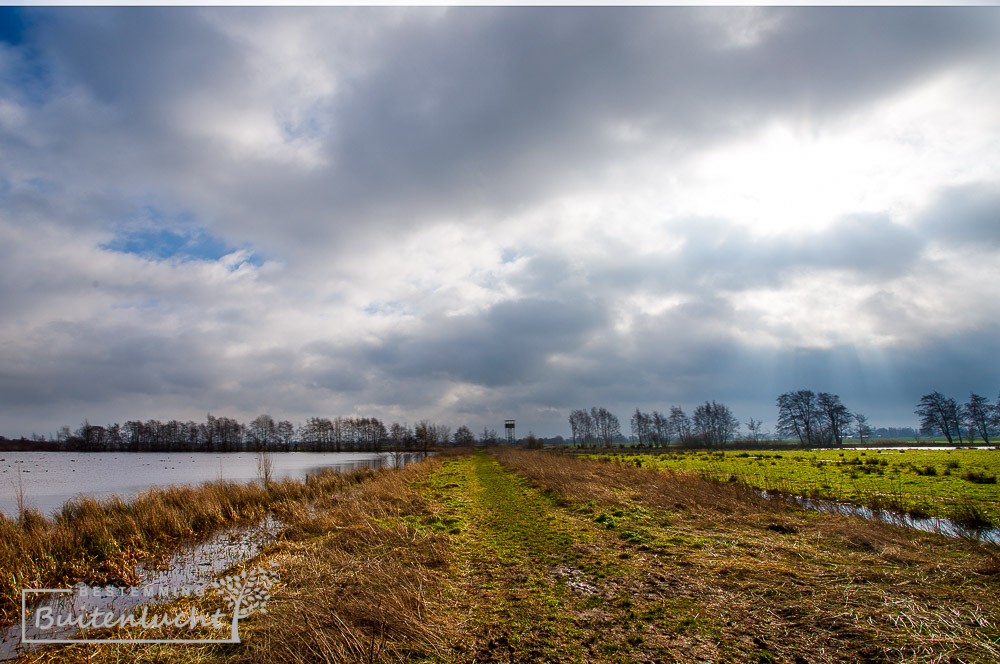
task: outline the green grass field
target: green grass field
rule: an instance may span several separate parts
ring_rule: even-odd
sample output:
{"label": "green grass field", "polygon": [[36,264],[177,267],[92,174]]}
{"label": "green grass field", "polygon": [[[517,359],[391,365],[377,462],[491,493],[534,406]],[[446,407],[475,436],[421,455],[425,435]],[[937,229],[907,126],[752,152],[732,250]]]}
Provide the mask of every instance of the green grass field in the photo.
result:
{"label": "green grass field", "polygon": [[916,516],[932,516],[962,520],[978,513],[995,525],[1000,524],[1000,485],[996,482],[1000,471],[1000,450],[858,450],[848,449],[813,451],[679,451],[656,455],[614,455],[610,457],[630,464],[698,471],[720,479],[740,482],[759,489],[901,511]]}

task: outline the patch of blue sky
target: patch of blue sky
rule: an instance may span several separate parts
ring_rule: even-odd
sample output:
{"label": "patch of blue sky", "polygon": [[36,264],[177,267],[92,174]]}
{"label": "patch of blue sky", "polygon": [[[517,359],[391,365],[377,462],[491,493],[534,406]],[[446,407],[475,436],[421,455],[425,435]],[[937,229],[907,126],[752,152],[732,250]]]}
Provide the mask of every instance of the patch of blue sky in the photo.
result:
{"label": "patch of blue sky", "polygon": [[501,263],[505,264],[515,262],[521,255],[516,249],[510,248],[504,248],[501,254]]}
{"label": "patch of blue sky", "polygon": [[21,44],[25,25],[20,7],[8,6],[0,6],[0,42],[6,43],[15,46]]}
{"label": "patch of blue sky", "polygon": [[15,56],[7,59],[5,70],[0,70],[0,92],[21,103],[42,104],[54,94],[54,82],[49,67],[42,57],[40,51],[31,43],[29,31],[31,19],[26,19],[20,7],[0,6],[0,48],[5,47],[11,49]]}
{"label": "patch of blue sky", "polygon": [[126,231],[101,247],[117,252],[134,254],[152,260],[178,259],[183,260],[217,260],[234,250],[219,239],[205,233],[163,228],[150,228],[132,231]]}
{"label": "patch of blue sky", "polygon": [[311,115],[300,119],[295,120],[285,119],[280,125],[284,139],[291,141],[306,139],[313,139],[322,135],[323,129],[317,117]]}
{"label": "patch of blue sky", "polygon": [[389,300],[391,301],[373,302],[367,305],[364,309],[365,313],[371,315],[406,315],[410,313],[401,302]]}
{"label": "patch of blue sky", "polygon": [[[210,233],[190,215],[184,214],[173,217],[168,217],[155,208],[148,206],[143,208],[141,220],[134,224],[129,224],[120,228],[112,240],[99,246],[104,249],[123,253],[132,254],[154,261],[216,261],[243,248],[233,246]],[[261,259],[248,251],[239,263],[262,264]]]}

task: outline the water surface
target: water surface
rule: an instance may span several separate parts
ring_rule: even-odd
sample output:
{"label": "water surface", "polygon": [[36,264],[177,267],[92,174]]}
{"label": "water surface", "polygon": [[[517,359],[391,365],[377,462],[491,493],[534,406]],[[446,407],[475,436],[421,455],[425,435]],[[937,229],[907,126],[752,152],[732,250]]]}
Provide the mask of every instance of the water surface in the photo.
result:
{"label": "water surface", "polygon": [[[26,506],[35,507],[48,517],[74,496],[106,497],[115,494],[128,497],[151,487],[182,484],[193,485],[219,480],[247,482],[259,479],[258,455],[254,453],[128,453],[0,452],[0,513],[16,517],[18,488],[22,486]],[[278,480],[287,478],[301,479],[325,469],[346,470],[362,467],[392,466],[393,456],[386,453],[346,452],[334,453],[290,452],[272,454],[272,478]]]}

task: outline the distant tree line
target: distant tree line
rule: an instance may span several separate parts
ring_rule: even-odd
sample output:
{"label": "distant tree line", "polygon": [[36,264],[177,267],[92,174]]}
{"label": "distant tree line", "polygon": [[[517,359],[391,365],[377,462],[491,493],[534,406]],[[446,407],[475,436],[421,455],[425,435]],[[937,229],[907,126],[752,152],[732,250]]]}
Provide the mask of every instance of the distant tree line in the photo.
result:
{"label": "distant tree line", "polygon": [[[864,413],[850,411],[837,394],[807,390],[797,390],[781,394],[777,399],[778,416],[774,437],[797,440],[802,447],[842,446],[846,438],[857,438],[861,443],[870,438],[914,438],[919,433],[912,428],[873,428]],[[717,447],[740,439],[740,423],[725,404],[707,401],[695,408],[690,418],[679,406],[671,406],[667,412],[654,411],[647,413],[637,408],[629,420],[631,441],[647,448],[674,445],[685,447]],[[1000,399],[992,405],[985,397],[972,393],[968,402],[962,405],[938,392],[921,397],[916,413],[921,417],[919,434],[942,435],[951,443],[965,444],[978,438],[988,443],[1000,436]],[[571,410],[569,417],[572,445],[580,447],[606,446],[629,441],[622,434],[619,418],[605,408],[596,406],[589,409]],[[762,422],[751,417],[746,424],[747,434],[740,442],[755,443],[773,437],[762,429]]]}
{"label": "distant tree line", "polygon": [[[727,406],[713,401],[697,406],[690,418],[681,407],[671,406],[668,415],[655,410],[647,414],[637,408],[630,419],[630,430],[633,440],[641,445],[656,447],[676,443],[686,446],[717,446],[734,439],[741,425]],[[603,407],[594,407],[589,410],[581,409],[571,411],[569,418],[572,442],[576,446],[610,445],[624,440],[618,418]]]}
{"label": "distant tree line", "polygon": [[405,423],[393,423],[387,426],[376,417],[340,417],[330,418],[312,417],[299,427],[287,420],[277,421],[268,414],[261,414],[246,425],[230,417],[218,417],[208,414],[205,422],[171,420],[166,422],[153,419],[145,421],[134,420],[102,426],[91,424],[88,419],[74,432],[67,426],[62,427],[52,442],[36,435],[32,441],[11,441],[11,448],[17,442],[20,450],[29,442],[34,449],[61,449],[85,452],[189,452],[304,451],[322,452],[387,451],[423,451],[445,445],[495,444],[498,440],[495,430],[486,428],[478,439],[467,426],[461,426],[452,434],[451,427],[422,420],[411,426]]}
{"label": "distant tree line", "polygon": [[[188,452],[292,451],[339,452],[364,451],[423,451],[442,446],[496,445],[501,441],[495,430],[487,427],[477,436],[465,425],[452,432],[451,426],[422,420],[413,425],[395,422],[387,426],[376,417],[312,417],[300,426],[262,414],[246,425],[230,417],[216,417],[209,413],[205,422],[182,421],[134,420],[102,426],[85,421],[75,432],[65,425],[51,442],[41,436],[15,441],[0,437],[0,449],[63,449],[77,451]],[[775,433],[778,438],[798,440],[803,447],[841,446],[846,438],[914,438],[918,432],[911,428],[872,428],[864,414],[850,411],[836,394],[797,389],[777,397],[778,418]],[[681,407],[671,405],[666,412],[635,410],[628,422],[632,442],[644,446],[716,447],[739,439],[740,424],[727,405],[712,400],[697,406],[689,417]],[[1000,397],[995,404],[974,392],[964,405],[936,391],[921,397],[915,412],[920,418],[919,434],[944,436],[949,443],[965,444],[980,439],[988,444],[1000,437]],[[569,412],[570,442],[575,446],[595,447],[630,442],[623,434],[620,419],[606,408],[596,406]],[[750,417],[743,442],[757,443],[773,437],[762,429],[762,422]],[[522,443],[532,446],[563,443],[562,436],[545,440],[530,434]]]}
{"label": "distant tree line", "polygon": [[[779,412],[777,433],[783,437],[796,438],[805,446],[842,445],[846,436],[855,435],[862,441],[874,434],[880,437],[915,437],[917,432],[912,429],[884,429],[874,430],[869,426],[865,415],[849,411],[841,402],[839,396],[827,393],[814,393],[808,389],[782,394],[777,401]],[[985,397],[972,393],[967,403],[962,404],[936,391],[921,397],[915,412],[920,418],[920,434],[945,437],[950,444],[972,443],[978,437],[988,444],[1000,432],[1000,396],[994,405]]]}

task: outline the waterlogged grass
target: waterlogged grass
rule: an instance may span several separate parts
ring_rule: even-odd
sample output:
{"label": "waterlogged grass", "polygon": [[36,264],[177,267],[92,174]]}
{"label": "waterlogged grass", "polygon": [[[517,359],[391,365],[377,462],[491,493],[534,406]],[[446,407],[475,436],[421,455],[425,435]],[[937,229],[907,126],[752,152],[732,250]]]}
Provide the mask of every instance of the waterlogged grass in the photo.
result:
{"label": "waterlogged grass", "polygon": [[54,661],[265,662],[387,662],[469,664],[476,662],[729,662],[837,663],[858,662],[1000,662],[1000,629],[996,609],[1000,588],[1000,560],[996,547],[788,507],[738,483],[720,483],[698,475],[538,452],[502,449],[436,457],[320,499],[311,510],[289,508],[290,537],[251,564],[279,563],[281,578],[265,613],[241,622],[242,645],[194,647],[92,646],[55,649],[32,657]]}
{"label": "waterlogged grass", "polygon": [[346,473],[325,472],[303,480],[285,480],[264,485],[256,483],[212,482],[197,486],[175,486],[151,489],[128,500],[116,496],[100,499],[81,497],[67,502],[54,518],[45,518],[38,510],[29,509],[17,520],[0,515],[0,624],[14,622],[19,615],[21,589],[66,587],[80,580],[95,584],[130,585],[139,581],[135,570],[140,560],[161,557],[174,551],[180,543],[205,538],[221,527],[260,519],[271,510],[283,514],[321,496],[336,492],[373,476],[373,471],[365,469]]}
{"label": "waterlogged grass", "polygon": [[698,471],[724,481],[735,480],[759,489],[896,510],[916,516],[933,516],[966,521],[970,512],[977,513],[991,524],[1000,524],[1000,486],[996,479],[1000,474],[1000,450],[844,450],[760,452],[737,452],[687,451],[647,455],[614,455],[610,457],[624,463],[655,468],[672,468]]}
{"label": "waterlogged grass", "polygon": [[[433,599],[440,594],[440,579],[449,562],[448,538],[418,524],[429,514],[429,505],[407,485],[441,464],[433,458],[402,469],[368,472],[367,480],[303,501],[284,502],[285,538],[250,561],[224,573],[231,574],[261,566],[276,571],[278,579],[265,609],[239,621],[240,645],[175,645],[93,644],[55,647],[30,653],[26,661],[73,662],[246,663],[428,661],[446,646],[445,636],[454,633],[455,627],[442,621]],[[224,635],[203,628],[191,633],[136,629],[88,634],[90,638],[143,639],[154,638],[229,638],[228,627]],[[224,605],[219,595],[210,592],[203,597],[189,597],[154,609],[159,615],[173,615],[192,606],[207,615]]]}

